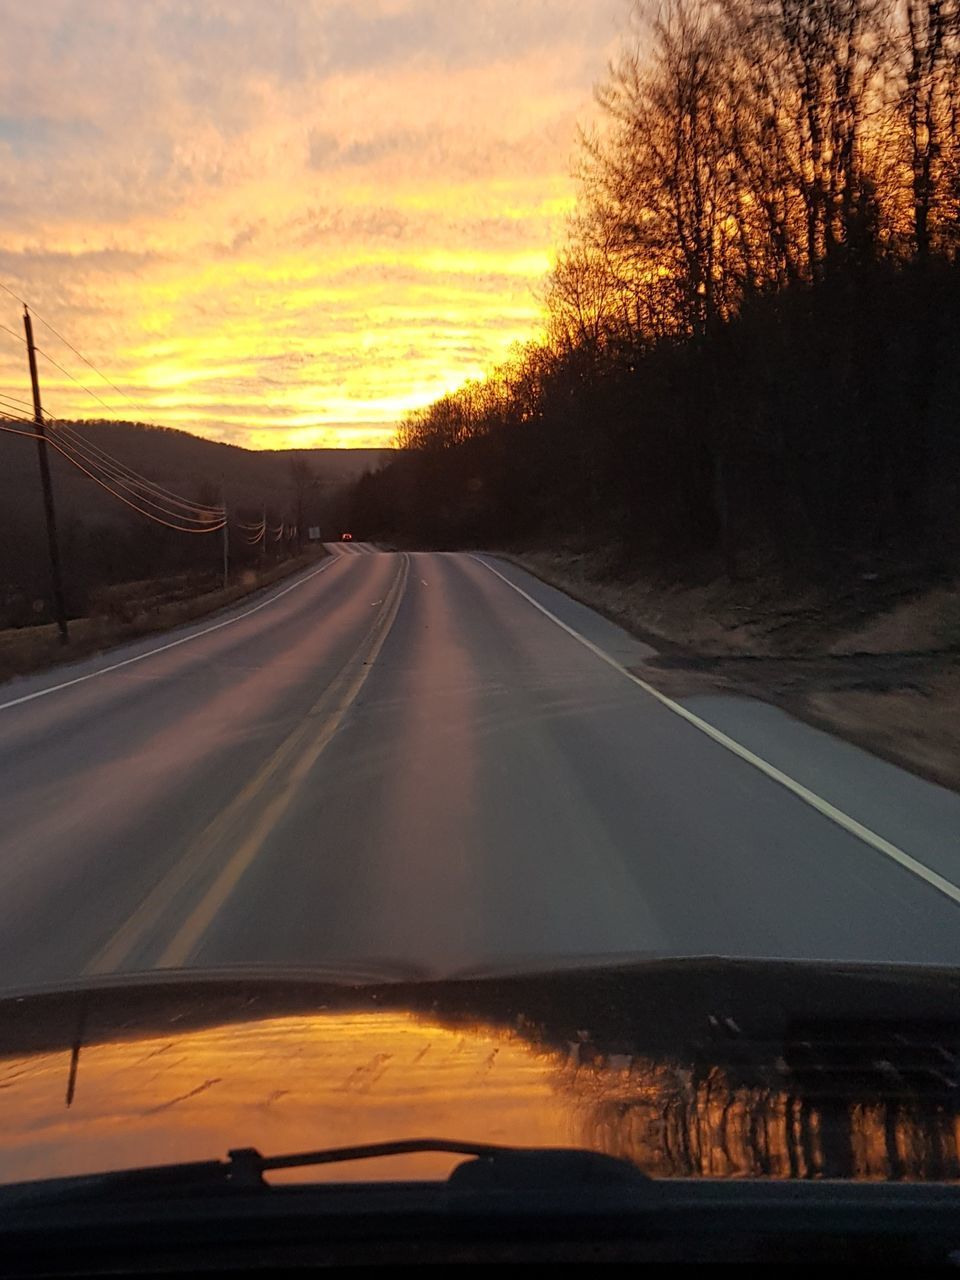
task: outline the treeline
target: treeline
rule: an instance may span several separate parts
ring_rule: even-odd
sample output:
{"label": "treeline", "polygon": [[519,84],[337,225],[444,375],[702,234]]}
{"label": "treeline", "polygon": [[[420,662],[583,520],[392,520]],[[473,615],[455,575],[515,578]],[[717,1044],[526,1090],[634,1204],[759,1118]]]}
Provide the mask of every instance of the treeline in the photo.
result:
{"label": "treeline", "polygon": [[544,293],[544,334],[486,377],[407,417],[399,432],[404,451],[391,466],[357,485],[353,521],[364,535],[438,546],[570,538],[609,543],[676,568],[705,563],[734,575],[765,558],[786,569],[816,573],[894,553],[938,567],[954,562],[960,539],[960,0],[672,0],[651,17],[639,6],[637,39],[598,90],[603,124],[583,141],[578,207]]}

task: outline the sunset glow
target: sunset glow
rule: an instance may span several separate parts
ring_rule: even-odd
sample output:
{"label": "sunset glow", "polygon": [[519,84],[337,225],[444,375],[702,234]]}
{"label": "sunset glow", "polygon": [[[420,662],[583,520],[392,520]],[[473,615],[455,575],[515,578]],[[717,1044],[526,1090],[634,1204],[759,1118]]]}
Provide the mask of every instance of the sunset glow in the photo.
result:
{"label": "sunset glow", "polygon": [[[157,0],[147,3],[52,0],[27,8],[6,1],[0,89],[0,275],[143,408],[138,413],[38,324],[37,343],[125,418],[138,417],[255,447],[389,444],[398,417],[479,373],[539,328],[536,292],[573,197],[576,127],[591,116],[591,89],[616,47],[629,7],[627,0],[354,0]],[[104,417],[103,407],[44,359],[40,369],[46,408],[62,417]],[[0,334],[0,393],[28,400],[24,354],[10,334]],[[5,295],[0,322],[19,332],[19,305]]]}

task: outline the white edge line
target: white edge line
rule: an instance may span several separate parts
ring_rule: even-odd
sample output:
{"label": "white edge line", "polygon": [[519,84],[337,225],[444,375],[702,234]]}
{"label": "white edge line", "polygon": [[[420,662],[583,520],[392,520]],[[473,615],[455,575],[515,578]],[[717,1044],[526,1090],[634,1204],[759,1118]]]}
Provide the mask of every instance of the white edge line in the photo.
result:
{"label": "white edge line", "polygon": [[505,583],[564,631],[612,668],[628,679],[670,711],[784,788],[832,822],[915,875],[956,903],[960,905],[960,888],[895,845],[845,813],[726,734],[670,698],[639,677],[557,616],[480,556],[470,553],[473,559]]}
{"label": "white edge line", "polygon": [[331,557],[326,563],[245,611],[145,652],[51,686],[21,696],[0,704],[0,711],[5,710],[60,691],[139,662],[204,636],[245,619],[278,600],[285,595],[303,585],[338,562],[338,557]]}

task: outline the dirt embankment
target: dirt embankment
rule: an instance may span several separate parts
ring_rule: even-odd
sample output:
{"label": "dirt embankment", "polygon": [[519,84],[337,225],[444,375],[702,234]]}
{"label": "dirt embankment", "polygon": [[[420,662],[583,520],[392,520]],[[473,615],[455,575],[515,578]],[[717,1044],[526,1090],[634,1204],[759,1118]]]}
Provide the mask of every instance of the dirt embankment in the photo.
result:
{"label": "dirt embankment", "polygon": [[865,576],[847,589],[811,588],[800,592],[766,580],[733,583],[718,580],[702,586],[667,586],[612,574],[604,555],[531,551],[509,557],[544,579],[602,612],[655,646],[659,654],[642,666],[643,676],[671,697],[713,692],[738,693],[768,701],[942,784],[960,790],[960,582],[917,591],[906,575]]}
{"label": "dirt embankment", "polygon": [[0,680],[37,671],[61,663],[85,657],[120,643],[187,623],[218,611],[319,561],[327,552],[315,549],[262,570],[246,570],[225,589],[210,575],[190,574],[123,584],[100,591],[95,598],[92,615],[69,621],[70,643],[61,645],[55,624],[0,630]]}

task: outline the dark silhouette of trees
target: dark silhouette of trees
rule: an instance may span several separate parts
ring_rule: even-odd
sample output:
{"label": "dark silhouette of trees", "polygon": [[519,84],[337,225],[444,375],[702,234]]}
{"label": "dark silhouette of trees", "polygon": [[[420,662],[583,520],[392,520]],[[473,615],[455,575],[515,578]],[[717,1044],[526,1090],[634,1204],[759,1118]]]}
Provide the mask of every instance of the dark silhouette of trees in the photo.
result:
{"label": "dark silhouette of trees", "polygon": [[391,465],[362,482],[365,535],[436,546],[572,538],[619,547],[624,558],[735,575],[763,561],[800,573],[842,572],[889,554],[937,568],[956,561],[960,459],[955,413],[960,387],[960,0],[670,0],[655,10],[637,6],[637,36],[597,91],[603,121],[583,142],[579,203],[544,291],[544,339],[516,350],[503,366],[406,418],[398,434],[403,450]]}
{"label": "dark silhouette of trees", "polygon": [[900,59],[897,106],[909,179],[909,214],[914,254],[922,264],[934,253],[956,253],[960,221],[960,141],[957,136],[960,114],[960,3],[956,0],[904,0],[902,11],[903,30],[899,42]]}
{"label": "dark silhouette of trees", "polygon": [[296,532],[294,540],[297,550],[301,550],[306,539],[306,527],[316,496],[320,481],[309,459],[299,453],[290,458],[289,470],[294,522]]}

